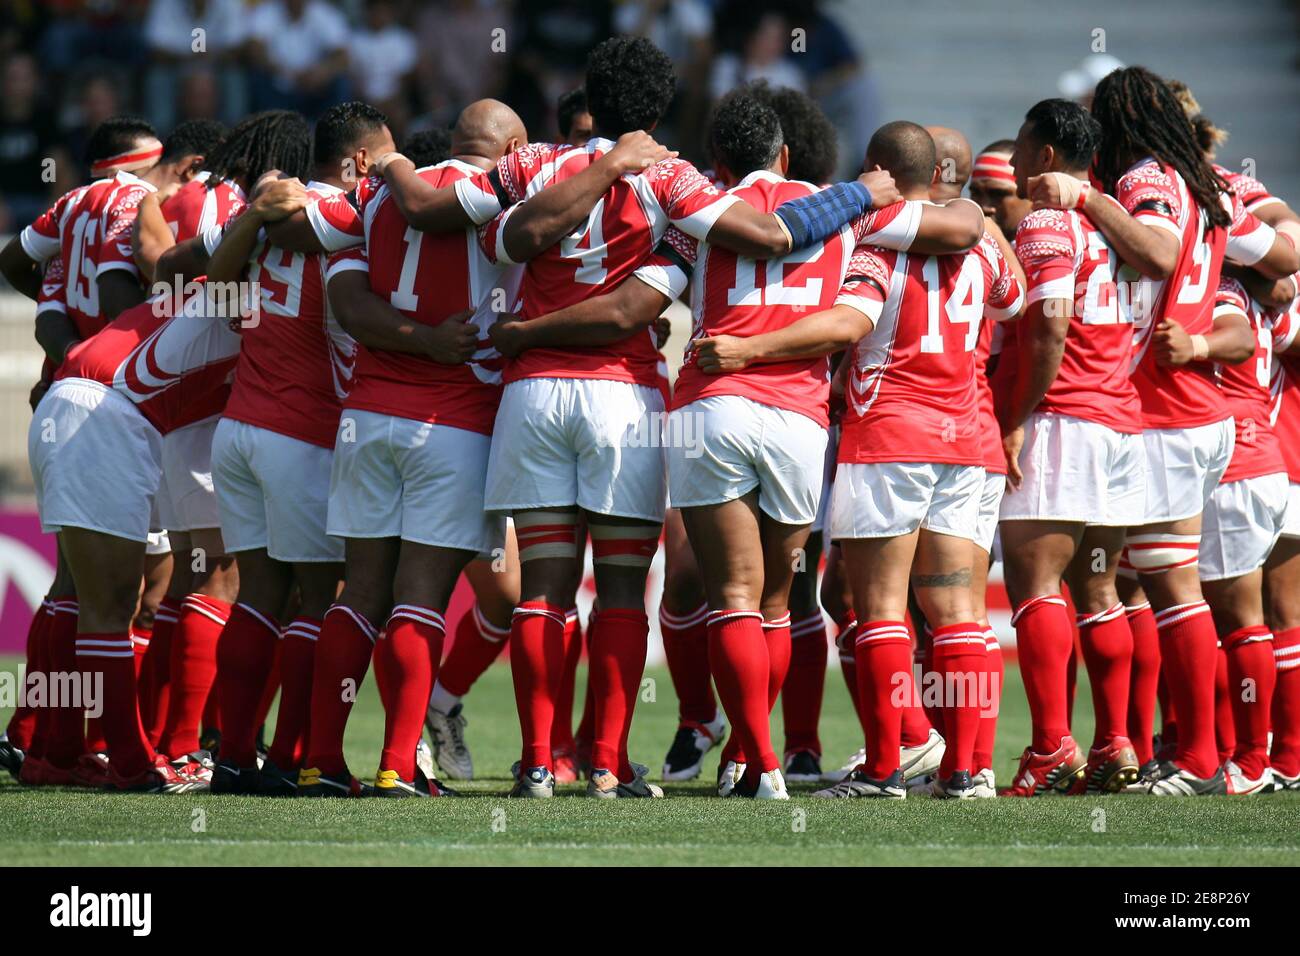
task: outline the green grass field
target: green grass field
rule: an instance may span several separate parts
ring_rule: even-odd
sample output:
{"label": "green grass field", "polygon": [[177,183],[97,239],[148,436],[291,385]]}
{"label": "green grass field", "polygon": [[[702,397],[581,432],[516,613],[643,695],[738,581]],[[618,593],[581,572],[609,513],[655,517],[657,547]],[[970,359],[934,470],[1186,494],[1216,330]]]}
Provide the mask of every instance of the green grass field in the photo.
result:
{"label": "green grass field", "polygon": [[[468,737],[481,778],[461,787],[467,799],[384,801],[294,801],[202,796],[116,796],[72,790],[24,790],[6,776],[0,782],[0,855],[9,865],[481,865],[485,864],[610,865],[817,865],[1300,865],[1300,795],[1180,800],[1131,797],[982,801],[959,805],[923,799],[884,803],[819,801],[807,797],[811,787],[797,787],[789,804],[712,798],[717,751],[706,758],[704,779],[667,787],[664,801],[588,801],[575,786],[550,802],[506,801],[508,767],[517,756],[518,736],[508,667],[491,668],[467,699]],[[656,701],[639,703],[632,737],[633,757],[658,769],[675,727],[676,703],[665,669],[654,669]],[[362,777],[375,773],[383,716],[369,680],[348,729],[347,748],[353,771]],[[838,672],[829,673],[822,735],[828,762],[837,764],[859,745],[859,734]],[[996,768],[1000,783],[1007,783],[1028,733],[1027,713],[1017,671],[1011,668],[1005,693]],[[1090,737],[1085,695],[1078,706],[1080,740]],[[21,662],[7,658],[0,666],[17,670]]]}

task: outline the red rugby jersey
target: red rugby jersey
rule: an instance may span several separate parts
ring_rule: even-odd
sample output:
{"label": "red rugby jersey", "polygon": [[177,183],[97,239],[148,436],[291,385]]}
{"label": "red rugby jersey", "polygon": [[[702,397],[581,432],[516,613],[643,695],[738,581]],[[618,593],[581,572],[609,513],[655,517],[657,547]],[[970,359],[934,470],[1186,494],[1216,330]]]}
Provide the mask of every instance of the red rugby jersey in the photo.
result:
{"label": "red rugby jersey", "polygon": [[[1136,276],[1131,297],[1136,329],[1133,375],[1142,403],[1144,427],[1157,429],[1197,427],[1223,420],[1229,413],[1217,383],[1214,364],[1201,362],[1174,368],[1159,366],[1150,345],[1155,328],[1164,319],[1176,321],[1190,334],[1207,334],[1212,327],[1212,306],[1225,255],[1249,266],[1260,259],[1272,244],[1274,230],[1247,213],[1234,194],[1219,197],[1234,219],[1229,229],[1211,226],[1205,213],[1199,208],[1178,171],[1149,158],[1135,164],[1116,184],[1116,199],[1139,222],[1167,230],[1179,240],[1180,253],[1174,273],[1165,281]],[[1132,269],[1121,272],[1122,280],[1133,281]]]}
{"label": "red rugby jersey", "polygon": [[[713,224],[737,198],[719,190],[690,163],[673,158],[615,182],[574,232],[526,263],[520,290],[520,313],[524,319],[534,318],[611,291],[647,260],[671,224],[698,240],[705,238]],[[647,329],[613,345],[578,349],[533,349],[506,363],[505,382],[531,377],[565,377],[611,379],[658,388],[658,353]],[[581,147],[535,143],[502,157],[493,173],[507,202],[520,203],[552,183],[564,181],[587,168],[615,146],[608,139],[594,138]],[[503,204],[488,183],[488,173],[455,184],[463,204],[480,212]],[[485,253],[494,262],[509,263],[502,236],[513,207],[483,226],[480,237]]]}
{"label": "red rugby jersey", "polygon": [[[713,335],[751,336],[784,328],[808,314],[833,306],[855,246],[861,243],[907,249],[920,219],[920,203],[898,203],[859,218],[822,242],[775,260],[752,260],[722,248],[700,243],[694,265],[691,298],[693,321],[691,342]],[[741,371],[720,375],[700,373],[693,345],[688,345],[673,391],[673,408],[714,395],[736,395],[808,416],[824,427],[828,427],[829,363],[828,357],[779,363],[757,363]],[[783,203],[816,192],[819,188],[808,183],[789,181],[765,170],[748,174],[729,194],[767,213]]]}
{"label": "red rugby jersey", "polygon": [[20,240],[25,253],[34,261],[45,262],[57,254],[62,257],[66,278],[65,301],[67,313],[83,339],[92,335],[105,325],[98,297],[97,277],[111,270],[121,269],[136,277],[140,276],[131,252],[131,229],[143,195],[154,190],[153,186],[130,173],[120,172],[113,177],[98,180],[68,192],[21,233]]}
{"label": "red rugby jersey", "polygon": [[[330,449],[334,444],[342,404],[350,385],[355,355],[355,344],[330,313],[324,291],[325,255],[292,253],[261,239],[256,247],[246,275],[260,293],[258,314],[244,324],[236,378],[223,416]],[[313,181],[306,185],[312,202],[343,192],[331,185]]]}
{"label": "red rugby jersey", "polygon": [[1127,286],[1117,286],[1118,259],[1114,249],[1086,216],[1075,210],[1038,209],[1024,217],[1016,234],[1016,252],[1026,272],[1027,305],[1049,299],[1068,299],[1075,303],[1058,373],[1037,409],[1042,412],[1066,415],[1101,424],[1121,433],[1139,433],[1142,429],[1142,404],[1129,372],[1133,349],[1133,313],[1126,296]]}
{"label": "red rugby jersey", "polygon": [[231,329],[228,319],[211,307],[203,290],[189,296],[179,308],[174,310],[171,296],[157,296],[127,310],[99,332],[72,348],[55,379],[84,378],[109,386],[133,402],[149,422],[163,434],[221,413],[240,350],[240,336]]}
{"label": "red rugby jersey", "polygon": [[875,317],[875,329],[852,348],[838,460],[842,463],[881,462],[932,462],[981,466],[986,458],[977,385],[975,352],[984,318],[1003,319],[1016,314],[1024,298],[1020,284],[994,241],[986,235],[974,249],[962,254],[929,257],[871,247],[858,248],[837,301]]}

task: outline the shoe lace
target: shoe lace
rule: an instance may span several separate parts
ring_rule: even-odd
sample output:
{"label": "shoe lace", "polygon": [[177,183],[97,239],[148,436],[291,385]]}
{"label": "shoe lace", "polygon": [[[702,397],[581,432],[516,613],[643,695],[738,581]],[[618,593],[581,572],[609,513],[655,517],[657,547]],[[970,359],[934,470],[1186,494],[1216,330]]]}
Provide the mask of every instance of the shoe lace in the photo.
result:
{"label": "shoe lace", "polygon": [[440,747],[444,746],[451,749],[456,756],[461,757],[466,756],[468,752],[464,737],[464,729],[467,724],[467,719],[461,714],[451,715],[444,715],[441,728],[443,740],[439,742]]}

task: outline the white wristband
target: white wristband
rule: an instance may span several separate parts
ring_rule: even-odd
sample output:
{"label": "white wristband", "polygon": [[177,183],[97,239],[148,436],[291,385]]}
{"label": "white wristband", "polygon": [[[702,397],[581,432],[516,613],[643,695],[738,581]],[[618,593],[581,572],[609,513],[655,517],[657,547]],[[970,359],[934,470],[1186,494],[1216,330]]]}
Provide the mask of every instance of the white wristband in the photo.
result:
{"label": "white wristband", "polygon": [[1203,361],[1209,357],[1209,345],[1206,335],[1195,334],[1190,336],[1192,347],[1194,361]]}

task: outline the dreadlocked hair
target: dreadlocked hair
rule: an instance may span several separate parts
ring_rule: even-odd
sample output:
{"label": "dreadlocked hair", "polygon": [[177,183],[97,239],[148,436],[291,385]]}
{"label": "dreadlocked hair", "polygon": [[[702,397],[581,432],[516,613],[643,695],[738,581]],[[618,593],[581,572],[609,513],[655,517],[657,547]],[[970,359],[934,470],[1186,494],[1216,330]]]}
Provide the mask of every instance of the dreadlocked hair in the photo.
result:
{"label": "dreadlocked hair", "polygon": [[223,180],[241,181],[250,186],[265,172],[274,169],[306,181],[310,171],[312,148],[311,132],[306,120],[297,112],[285,110],[270,110],[250,116],[237,125],[207,160],[206,167],[210,173],[207,184],[211,189]]}
{"label": "dreadlocked hair", "polygon": [[1220,194],[1229,191],[1228,183],[1212,169],[1196,139],[1196,134],[1177,95],[1161,78],[1143,67],[1129,67],[1111,72],[1099,82],[1094,93],[1092,113],[1101,126],[1102,138],[1095,165],[1098,177],[1110,191],[1133,161],[1147,155],[1173,168],[1181,175],[1194,199],[1214,226],[1229,226],[1230,218],[1220,201]]}

